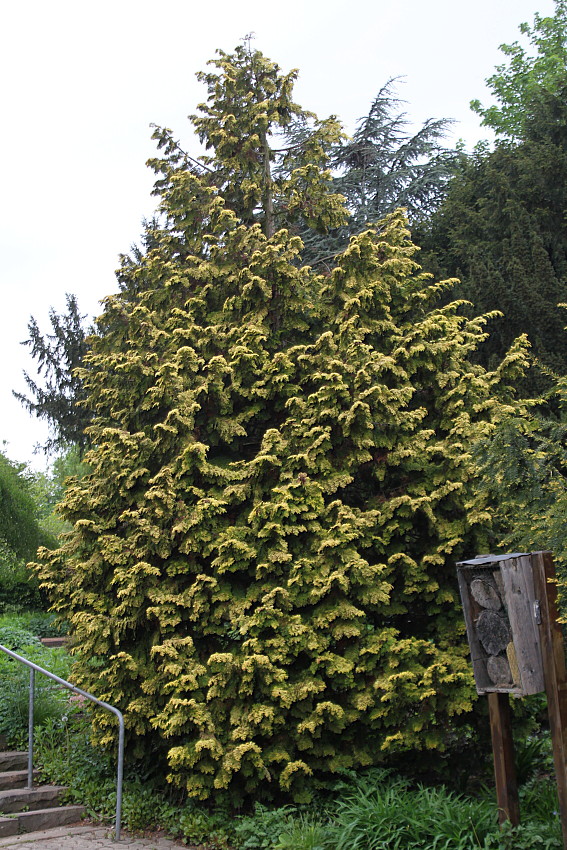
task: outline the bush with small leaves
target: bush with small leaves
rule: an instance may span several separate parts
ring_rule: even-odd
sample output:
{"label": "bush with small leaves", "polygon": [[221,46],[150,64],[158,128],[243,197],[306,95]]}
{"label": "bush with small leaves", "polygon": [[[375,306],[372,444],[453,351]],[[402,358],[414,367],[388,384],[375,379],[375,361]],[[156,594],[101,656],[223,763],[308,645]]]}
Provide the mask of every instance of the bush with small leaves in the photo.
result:
{"label": "bush with small leaves", "polygon": [[[470,711],[475,697],[453,564],[462,555],[484,550],[489,511],[475,489],[471,447],[511,405],[513,379],[526,361],[521,343],[493,373],[472,364],[471,355],[485,338],[484,319],[463,318],[458,303],[437,306],[449,283],[435,283],[420,271],[404,215],[400,210],[356,235],[324,275],[300,263],[302,243],[292,230],[297,212],[321,229],[345,215],[340,198],[330,193],[324,146],[338,131],[335,121],[318,122],[291,101],[293,79],[260,54],[245,47],[219,57],[204,78],[211,96],[193,123],[212,153],[199,167],[183,155],[167,130],[156,133],[165,158],[154,161],[164,225],[148,234],[148,252],[123,265],[120,294],[108,299],[81,376],[93,411],[88,473],[68,488],[61,510],[72,528],[57,551],[42,550],[38,571],[57,611],[70,622],[80,684],[125,711],[129,757],[152,759],[174,785],[195,799],[305,801],[342,769],[367,767],[398,751],[444,749],[458,716]],[[268,146],[295,113],[313,128],[304,145],[284,155]],[[113,720],[97,713],[99,741],[115,741]],[[274,157],[282,162],[277,179],[268,172]]]}

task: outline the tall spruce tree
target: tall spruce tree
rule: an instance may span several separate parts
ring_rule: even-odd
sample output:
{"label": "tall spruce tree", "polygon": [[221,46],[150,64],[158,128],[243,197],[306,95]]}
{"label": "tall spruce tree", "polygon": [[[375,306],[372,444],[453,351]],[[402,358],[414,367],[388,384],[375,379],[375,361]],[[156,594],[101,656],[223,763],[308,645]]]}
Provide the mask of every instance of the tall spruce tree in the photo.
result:
{"label": "tall spruce tree", "polygon": [[36,320],[32,315],[28,324],[29,337],[23,344],[30,347],[32,355],[36,360],[38,376],[43,379],[43,387],[25,371],[24,376],[31,398],[19,392],[12,393],[30,413],[47,421],[50,427],[50,436],[44,448],[47,453],[55,449],[65,451],[70,444],[76,445],[82,454],[87,444],[85,430],[90,420],[90,413],[84,404],[85,393],[76,369],[82,365],[84,357],[88,349],[87,338],[93,330],[85,325],[85,315],[81,315],[76,296],[66,294],[67,313],[58,314],[52,307],[49,312],[52,334],[42,335]]}
{"label": "tall spruce tree", "polygon": [[[403,213],[395,213],[352,239],[327,276],[301,264],[302,241],[282,224],[310,213],[314,227],[336,226],[344,217],[341,199],[330,192],[323,143],[291,151],[286,174],[274,168],[285,123],[302,112],[290,99],[293,77],[246,45],[220,55],[204,78],[210,96],[193,123],[211,152],[205,160],[191,161],[163,130],[156,132],[165,157],[154,161],[161,212],[145,254],[124,263],[121,294],[109,298],[82,376],[95,417],[91,429],[90,473],[67,490],[62,513],[74,528],[58,552],[44,552],[38,570],[57,610],[71,622],[79,682],[124,710],[132,758],[144,753],[168,770],[171,781],[196,797],[308,798],[318,781],[338,771],[377,763],[385,751],[444,747],[453,717],[471,708],[473,693],[454,578],[454,559],[483,549],[487,514],[472,485],[471,444],[510,408],[496,398],[494,389],[523,365],[521,344],[493,374],[471,364],[468,357],[485,337],[482,320],[459,317],[456,304],[434,307],[443,285],[420,273]],[[311,120],[316,135],[337,135],[337,123]],[[99,718],[101,740],[111,740],[112,730]]]}

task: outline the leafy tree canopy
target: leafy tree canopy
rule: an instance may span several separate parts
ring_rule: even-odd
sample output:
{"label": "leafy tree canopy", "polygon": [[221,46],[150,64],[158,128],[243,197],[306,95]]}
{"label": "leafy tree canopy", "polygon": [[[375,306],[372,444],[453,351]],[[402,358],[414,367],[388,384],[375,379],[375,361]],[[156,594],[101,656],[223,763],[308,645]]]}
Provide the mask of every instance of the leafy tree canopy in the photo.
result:
{"label": "leafy tree canopy", "polygon": [[520,25],[520,32],[528,38],[532,51],[530,52],[517,41],[510,44],[503,44],[500,49],[507,58],[507,62],[497,67],[495,73],[486,81],[498,103],[486,107],[482,106],[479,100],[471,101],[471,108],[481,116],[484,125],[492,128],[500,138],[519,140],[525,136],[526,123],[533,111],[535,103],[543,96],[555,95],[566,90],[567,82],[567,0],[555,0],[555,14],[545,18],[536,13],[532,27],[527,22]]}
{"label": "leafy tree canopy", "polygon": [[48,543],[46,536],[42,534],[38,521],[35,503],[30,492],[30,480],[23,464],[17,464],[8,459],[4,454],[0,453],[0,537],[8,546],[17,558],[29,560],[35,556],[38,545]]}
{"label": "leafy tree canopy", "polygon": [[82,477],[88,470],[88,466],[84,463],[78,444],[71,444],[54,457],[47,471],[43,472],[39,471],[29,472],[26,476],[28,483],[30,495],[34,502],[36,518],[43,532],[55,539],[70,526],[59,517],[56,507],[63,498],[66,488],[73,479]]}

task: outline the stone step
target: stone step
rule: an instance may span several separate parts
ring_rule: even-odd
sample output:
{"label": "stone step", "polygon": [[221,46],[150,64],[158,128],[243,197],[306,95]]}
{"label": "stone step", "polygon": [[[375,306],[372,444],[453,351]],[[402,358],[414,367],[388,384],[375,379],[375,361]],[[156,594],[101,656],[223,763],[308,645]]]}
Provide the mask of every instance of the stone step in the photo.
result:
{"label": "stone step", "polygon": [[8,751],[0,752],[0,772],[27,769],[28,759],[28,752]]}
{"label": "stone step", "polygon": [[12,789],[0,791],[0,813],[7,814],[29,810],[51,808],[60,804],[60,799],[62,795],[67,789],[62,786],[47,786],[39,786],[31,789],[25,788]]}
{"label": "stone step", "polygon": [[46,637],[40,638],[41,643],[45,646],[51,648],[66,646],[69,642],[69,636],[58,636],[56,637]]}
{"label": "stone step", "polygon": [[[7,771],[0,773],[0,791],[25,787],[27,785],[28,775],[27,769],[23,770],[19,770]],[[33,778],[37,780],[38,770],[33,770]]]}
{"label": "stone step", "polygon": [[84,817],[86,811],[84,806],[76,805],[70,805],[61,807],[40,809],[32,811],[20,812],[10,817],[0,816],[0,837],[45,830],[78,822]]}
{"label": "stone step", "polygon": [[[78,823],[86,814],[85,806],[78,805],[60,805],[61,797],[67,789],[62,786],[37,786],[31,789],[27,789],[28,771],[28,752],[0,751],[0,839],[25,833],[39,832]],[[6,747],[5,737],[0,736],[0,750]],[[38,772],[34,770],[34,779]]]}
{"label": "stone step", "polygon": [[18,814],[12,817],[0,816],[0,838],[19,834]]}

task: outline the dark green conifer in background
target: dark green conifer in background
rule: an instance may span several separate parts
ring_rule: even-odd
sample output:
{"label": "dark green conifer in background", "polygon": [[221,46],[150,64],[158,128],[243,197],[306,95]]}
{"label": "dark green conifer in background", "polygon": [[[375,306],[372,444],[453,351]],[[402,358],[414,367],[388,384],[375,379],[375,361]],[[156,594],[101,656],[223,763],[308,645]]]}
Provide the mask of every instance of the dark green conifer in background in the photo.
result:
{"label": "dark green conifer in background", "polygon": [[[484,362],[497,361],[516,337],[526,332],[536,359],[564,375],[567,370],[567,335],[564,331],[565,319],[557,304],[567,301],[567,6],[565,0],[556,0],[555,16],[543,18],[536,14],[533,26],[524,23],[520,28],[531,44],[531,52],[517,42],[500,47],[508,59],[488,81],[497,103],[483,108],[477,100],[471,106],[483,116],[483,122],[497,133],[493,151],[485,144],[469,157],[462,155],[458,171],[439,210],[415,234],[424,251],[424,266],[439,274],[461,278],[459,293],[472,302],[477,312],[499,310],[504,316],[492,324],[489,344],[485,347]],[[549,385],[549,381],[535,372],[523,388],[531,393]]]}
{"label": "dark green conifer in background", "polygon": [[[59,314],[51,307],[49,314],[52,333],[43,335],[35,318],[31,317],[28,325],[29,337],[23,344],[30,347],[32,356],[35,360],[38,375],[35,379],[24,371],[24,378],[31,397],[15,391],[15,396],[31,414],[47,421],[51,433],[44,449],[48,452],[55,450],[65,451],[71,443],[76,445],[82,454],[87,444],[85,430],[90,420],[90,413],[84,405],[85,395],[80,378],[75,370],[82,365],[84,357],[88,349],[87,339],[92,330],[85,325],[86,316],[80,313],[76,296],[66,294],[67,312]],[[43,378],[43,387],[39,384]]]}

